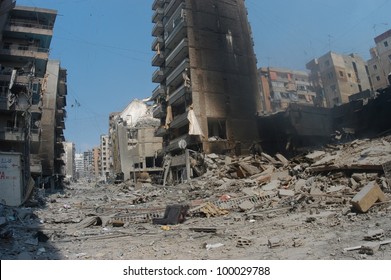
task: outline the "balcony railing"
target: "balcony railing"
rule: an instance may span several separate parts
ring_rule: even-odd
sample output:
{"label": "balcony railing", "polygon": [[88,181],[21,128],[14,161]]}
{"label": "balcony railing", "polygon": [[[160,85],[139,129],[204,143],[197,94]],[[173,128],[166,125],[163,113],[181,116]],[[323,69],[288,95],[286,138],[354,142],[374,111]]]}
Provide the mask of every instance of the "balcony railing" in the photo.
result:
{"label": "balcony railing", "polygon": [[177,116],[176,116],[170,124],[170,128],[178,128],[182,127],[187,124],[189,123],[188,116],[188,112],[185,113]]}
{"label": "balcony railing", "polygon": [[49,30],[53,30],[54,26],[53,25],[43,24],[40,23],[35,21],[22,20],[18,19],[10,19],[9,24],[9,26],[13,26],[31,28],[42,29]]}
{"label": "balcony railing", "polygon": [[152,78],[152,82],[157,83],[161,83],[164,79],[164,71],[160,68],[156,70],[153,74]]}
{"label": "balcony railing", "polygon": [[162,50],[164,47],[164,40],[162,36],[159,36],[155,38],[153,42],[151,47],[152,51],[157,51],[157,46],[159,43],[159,48]]}
{"label": "balcony railing", "polygon": [[152,22],[155,23],[162,20],[164,13],[164,9],[162,8],[157,8],[154,13],[152,17]]}
{"label": "balcony railing", "polygon": [[187,90],[188,90],[185,86],[184,84],[181,86],[171,94],[170,95],[168,100],[168,104],[171,105],[176,105],[181,104],[184,100],[185,95]]}
{"label": "balcony railing", "polygon": [[161,67],[164,62],[164,54],[162,53],[156,53],[152,59],[152,66],[156,66]]}
{"label": "balcony railing", "polygon": [[160,85],[158,86],[153,90],[152,95],[152,99],[154,100],[161,95],[165,93],[165,87],[166,86]]}
{"label": "balcony railing", "polygon": [[184,59],[181,64],[171,72],[171,74],[167,77],[166,81],[166,85],[172,85],[174,86],[179,85],[180,82],[183,82],[183,77],[182,75],[186,68],[190,68],[190,63],[189,59]]}
{"label": "balcony railing", "polygon": [[171,68],[172,64],[177,64],[181,61],[187,56],[188,56],[188,40],[189,39],[185,38],[175,47],[175,49],[171,51],[171,52],[167,57],[166,62],[166,66]]}
{"label": "balcony railing", "polygon": [[152,32],[152,36],[157,37],[160,35],[162,35],[164,30],[163,23],[159,21],[159,22],[156,23],[153,28]]}
{"label": "balcony railing", "polygon": [[163,106],[160,104],[156,106],[153,110],[153,117],[155,118],[159,118],[163,117],[166,113],[163,109]]}

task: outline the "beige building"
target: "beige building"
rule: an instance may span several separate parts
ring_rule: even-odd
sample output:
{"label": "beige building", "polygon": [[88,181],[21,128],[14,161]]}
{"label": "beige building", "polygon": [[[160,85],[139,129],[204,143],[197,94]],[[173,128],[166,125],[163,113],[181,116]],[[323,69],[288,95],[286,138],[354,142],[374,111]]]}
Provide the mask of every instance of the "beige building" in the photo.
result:
{"label": "beige building", "polygon": [[157,156],[158,152],[162,150],[162,137],[155,137],[155,132],[160,122],[152,117],[152,107],[139,100],[134,100],[120,113],[114,113],[110,115],[110,144],[114,173],[114,175],[123,174],[123,179],[126,180],[132,179],[140,173],[158,173],[162,171],[161,164],[161,159]]}
{"label": "beige building", "polygon": [[100,140],[100,149],[101,153],[100,157],[101,159],[100,174],[105,178],[109,177],[112,173],[110,170],[111,155],[109,145],[109,136],[107,135],[101,135]]}
{"label": "beige building", "polygon": [[[323,104],[327,107],[333,107],[337,105],[349,102],[349,97],[354,94],[369,90],[370,92],[372,89],[367,64],[361,57],[355,54],[347,55],[343,55],[332,52],[328,52],[328,53],[307,63],[307,67],[311,72],[310,77],[310,81],[314,86],[315,93],[316,92],[324,95],[320,97],[324,100]],[[320,86],[323,90],[319,90]]]}
{"label": "beige building", "polygon": [[309,75],[307,72],[303,71],[271,67],[267,67],[258,69],[260,80],[261,94],[264,111],[264,113],[270,113],[284,110],[292,103],[313,106],[316,98],[316,94],[313,90],[309,82]]}
{"label": "beige building", "polygon": [[99,178],[101,175],[101,151],[100,147],[95,147],[92,149],[93,159],[93,173],[95,177],[95,178]]}
{"label": "beige building", "polygon": [[65,177],[69,180],[77,179],[76,178],[76,174],[75,155],[76,151],[75,146],[75,144],[71,142],[64,142],[64,147],[65,151],[64,155],[65,167]]}
{"label": "beige building", "polygon": [[374,39],[376,46],[370,50],[371,58],[368,62],[369,71],[374,90],[383,89],[389,86],[390,84],[388,77],[391,73],[391,29],[378,36]]}

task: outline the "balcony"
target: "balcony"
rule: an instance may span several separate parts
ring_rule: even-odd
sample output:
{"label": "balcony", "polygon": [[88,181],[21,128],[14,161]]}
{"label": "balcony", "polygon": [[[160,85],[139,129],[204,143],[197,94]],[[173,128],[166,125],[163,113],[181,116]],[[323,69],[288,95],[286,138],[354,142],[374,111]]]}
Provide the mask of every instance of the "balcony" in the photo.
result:
{"label": "balcony", "polygon": [[168,100],[168,104],[171,105],[178,105],[183,103],[185,99],[185,95],[188,90],[188,88],[186,88],[184,84],[181,86],[171,94],[170,95]]}
{"label": "balcony", "polygon": [[161,104],[158,104],[153,110],[153,117],[156,118],[160,118],[164,117],[166,113]]}
{"label": "balcony", "polygon": [[165,87],[166,86],[160,85],[158,86],[153,90],[152,95],[152,99],[155,100],[161,95],[165,94]]}
{"label": "balcony", "polygon": [[187,144],[189,144],[190,138],[188,134],[181,136],[171,141],[167,147],[165,147],[165,152],[169,152],[181,149],[179,146],[179,142],[183,140],[186,141]]}
{"label": "balcony", "polygon": [[155,137],[163,137],[167,132],[166,128],[163,126],[162,126],[158,128],[155,133]]}
{"label": "balcony", "polygon": [[179,84],[183,82],[183,78],[182,74],[185,70],[186,68],[190,68],[190,63],[189,59],[184,59],[181,64],[171,72],[171,74],[167,77],[166,82],[166,86],[171,85],[174,87],[178,86]]}
{"label": "balcony", "polygon": [[152,66],[156,66],[158,67],[162,66],[165,60],[164,58],[165,58],[163,53],[157,53],[153,56],[152,61]]}
{"label": "balcony", "polygon": [[31,135],[30,140],[33,142],[40,142],[41,138],[40,140],[40,130],[38,129],[31,129]]}
{"label": "balcony", "polygon": [[0,140],[7,141],[25,142],[25,135],[23,129],[21,128],[6,127],[4,128],[0,128]]}
{"label": "balcony", "polygon": [[188,116],[188,112],[184,112],[186,113],[176,116],[170,124],[170,128],[179,128],[184,126],[189,123]]}
{"label": "balcony", "polygon": [[166,63],[166,67],[171,67],[174,65],[178,65],[184,59],[188,56],[188,40],[189,39],[185,38],[175,47],[175,49],[171,51],[171,53],[167,56]]}
{"label": "balcony", "polygon": [[167,0],[154,0],[153,4],[152,5],[152,10],[155,10],[159,8],[163,8],[165,3],[169,1]]}
{"label": "balcony", "polygon": [[163,23],[161,22],[157,22],[154,26],[152,32],[152,36],[157,37],[160,35],[163,35],[164,27],[163,28]]}
{"label": "balcony", "polygon": [[179,6],[182,1],[180,0],[171,0],[167,6],[166,7],[164,11],[165,16],[168,18],[172,16],[175,11],[175,9]]}
{"label": "balcony", "polygon": [[49,25],[40,23],[36,21],[32,21],[23,19],[10,19],[7,25],[5,26],[4,31],[8,32],[19,33],[24,33],[31,37],[32,36],[33,38],[52,37],[53,35],[53,25]]}
{"label": "balcony", "polygon": [[163,72],[162,68],[160,68],[156,70],[153,74],[152,78],[152,82],[157,83],[161,83],[164,79],[165,78],[164,75],[164,70]]}
{"label": "balcony", "polygon": [[14,57],[32,58],[44,60],[47,60],[49,56],[49,49],[37,47],[38,46],[31,46],[12,44],[2,44],[0,47],[0,55],[6,55]]}
{"label": "balcony", "polygon": [[162,50],[164,48],[165,44],[164,40],[162,36],[159,36],[155,38],[153,42],[151,47],[152,51],[156,51],[158,50],[158,46],[159,44],[159,49]]}
{"label": "balcony", "polygon": [[[166,39],[165,45],[167,49],[173,49],[183,38],[187,37],[187,31],[185,27],[187,26],[186,22],[185,22],[184,18],[183,18],[179,16],[174,22],[175,27],[170,31],[168,31],[168,35]],[[169,26],[174,25],[171,21],[171,25],[168,22],[166,26]],[[169,30],[168,27],[167,30]]]}
{"label": "balcony", "polygon": [[162,8],[157,8],[154,13],[152,17],[152,21],[153,23],[157,23],[158,21],[162,21],[164,14],[164,9]]}

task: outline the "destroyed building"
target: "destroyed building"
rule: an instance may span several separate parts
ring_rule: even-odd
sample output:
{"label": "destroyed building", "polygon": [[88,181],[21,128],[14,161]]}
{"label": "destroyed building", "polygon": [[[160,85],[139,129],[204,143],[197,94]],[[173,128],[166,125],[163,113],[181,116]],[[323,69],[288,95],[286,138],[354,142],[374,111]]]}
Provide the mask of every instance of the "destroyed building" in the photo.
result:
{"label": "destroyed building", "polygon": [[[152,98],[156,104],[152,115],[160,120],[160,128],[155,132],[157,136],[163,137],[163,150],[165,154],[183,155],[186,148],[196,151],[223,153],[227,152],[246,153],[252,142],[258,139],[255,116],[260,110],[260,99],[257,78],[256,59],[254,54],[251,29],[247,17],[247,11],[243,0],[232,0],[228,1],[154,0],[152,7],[154,12],[152,19],[154,25],[152,34],[155,38],[151,47],[155,52],[151,65],[158,67],[152,77],[152,81],[159,84],[153,92]],[[185,159],[181,157],[176,162],[178,173],[184,174]]]}
{"label": "destroyed building", "polygon": [[66,116],[65,110],[67,89],[66,82],[66,70],[60,67],[59,61],[49,61],[49,52],[57,11],[47,9],[15,6],[15,1],[1,1],[0,21],[1,25],[0,70],[0,151],[6,153],[14,153],[20,155],[20,166],[22,170],[22,183],[21,191],[18,191],[20,198],[20,204],[30,194],[34,185],[38,186],[53,187],[60,183],[65,174],[64,163],[61,155],[65,152],[61,143],[65,140],[63,133],[65,126],[64,120]]}
{"label": "destroyed building", "polygon": [[159,125],[159,121],[152,117],[152,107],[144,102],[139,100],[134,100],[120,113],[113,113],[110,117],[110,128],[109,130],[111,142],[111,153],[113,157],[113,164],[114,170],[113,174],[117,176],[117,180],[126,180],[133,179],[137,181],[143,173],[150,175],[161,173],[162,160],[158,155],[158,151],[162,150],[162,138],[154,136],[156,129]]}

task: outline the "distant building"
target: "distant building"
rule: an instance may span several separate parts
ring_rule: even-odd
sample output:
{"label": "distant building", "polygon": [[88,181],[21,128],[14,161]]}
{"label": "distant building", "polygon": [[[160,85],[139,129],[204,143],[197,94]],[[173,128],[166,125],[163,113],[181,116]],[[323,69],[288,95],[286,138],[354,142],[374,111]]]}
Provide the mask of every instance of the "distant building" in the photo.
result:
{"label": "distant building", "polygon": [[64,156],[65,166],[65,177],[70,180],[72,180],[75,178],[76,174],[75,155],[75,144],[71,142],[65,142],[64,145],[65,152]]}
{"label": "distant building", "polygon": [[101,175],[101,151],[100,147],[94,147],[92,151],[93,155],[93,173],[95,178],[99,178]]}
{"label": "distant building", "polygon": [[[314,85],[314,89],[317,94],[324,94],[319,98],[323,98],[324,102],[321,102],[327,107],[333,107],[337,105],[349,102],[349,96],[362,92],[372,90],[367,64],[361,57],[355,54],[347,55],[343,55],[332,52],[328,52],[328,53],[307,63],[307,69],[311,70],[310,78],[310,82]],[[322,87],[322,92],[318,87]]]}
{"label": "distant building", "polygon": [[110,176],[111,175],[110,168],[111,156],[109,142],[109,136],[107,135],[101,135],[100,140],[100,147],[101,155],[100,157],[101,159],[100,174],[106,178]]}
{"label": "distant building", "polygon": [[75,153],[75,158],[76,174],[76,178],[78,179],[84,177],[85,177],[84,161],[84,157],[82,153],[77,153],[76,155]]}
{"label": "distant building", "polygon": [[88,150],[88,151],[83,152],[84,174],[84,176],[90,178],[94,176],[94,163],[93,152],[92,150]]}
{"label": "distant building", "polygon": [[391,29],[378,36],[374,39],[376,46],[370,50],[371,58],[368,62],[369,71],[374,90],[383,89],[389,86],[390,84],[388,77],[391,73]]}
{"label": "distant building", "polygon": [[309,82],[309,74],[304,71],[286,69],[271,67],[261,68],[258,71],[260,81],[263,107],[265,113],[269,113],[284,110],[292,103],[303,104],[313,106],[316,97],[316,93],[312,89]]}

